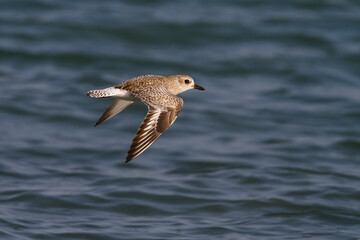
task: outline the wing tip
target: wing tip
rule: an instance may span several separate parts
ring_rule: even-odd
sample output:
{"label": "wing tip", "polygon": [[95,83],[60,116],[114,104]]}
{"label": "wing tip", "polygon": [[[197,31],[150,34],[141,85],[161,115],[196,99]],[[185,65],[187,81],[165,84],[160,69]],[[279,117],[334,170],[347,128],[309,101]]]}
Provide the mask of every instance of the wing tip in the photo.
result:
{"label": "wing tip", "polygon": [[94,125],[94,127],[96,127],[105,121],[103,118],[103,117],[99,118],[98,120]]}
{"label": "wing tip", "polygon": [[132,156],[128,154],[126,158],[125,163],[127,163],[134,159],[135,157]]}

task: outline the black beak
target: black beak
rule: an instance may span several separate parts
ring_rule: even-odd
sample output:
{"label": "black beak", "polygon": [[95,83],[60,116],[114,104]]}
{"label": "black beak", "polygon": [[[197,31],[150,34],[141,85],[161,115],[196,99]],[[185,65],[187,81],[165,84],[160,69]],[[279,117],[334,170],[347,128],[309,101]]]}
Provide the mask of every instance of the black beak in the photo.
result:
{"label": "black beak", "polygon": [[202,90],[206,90],[204,88],[200,86],[195,84],[194,87],[194,89]]}

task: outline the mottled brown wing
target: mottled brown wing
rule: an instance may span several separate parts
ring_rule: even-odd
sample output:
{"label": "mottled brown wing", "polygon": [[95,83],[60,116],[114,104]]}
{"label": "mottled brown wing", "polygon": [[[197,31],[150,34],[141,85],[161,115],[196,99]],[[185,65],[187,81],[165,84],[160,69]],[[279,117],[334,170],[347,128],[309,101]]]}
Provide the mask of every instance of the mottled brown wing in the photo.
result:
{"label": "mottled brown wing", "polygon": [[148,112],[145,118],[139,128],[134,138],[126,159],[126,163],[138,156],[153,144],[169,126],[171,126],[176,119],[182,107],[183,103],[182,99],[174,95],[172,95],[174,99],[171,104],[173,106],[167,106],[163,107],[159,106],[152,106],[148,104]]}

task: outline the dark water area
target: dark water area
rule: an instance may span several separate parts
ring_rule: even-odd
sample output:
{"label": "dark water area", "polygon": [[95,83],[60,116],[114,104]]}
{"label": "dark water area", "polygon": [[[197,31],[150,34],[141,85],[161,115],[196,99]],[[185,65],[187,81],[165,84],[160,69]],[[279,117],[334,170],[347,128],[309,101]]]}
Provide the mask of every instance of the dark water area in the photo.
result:
{"label": "dark water area", "polygon": [[[0,239],[242,239],[257,240],[300,239],[353,240],[360,239],[360,2],[356,0],[230,1],[193,1],[39,0],[0,0]],[[180,95],[184,100],[184,106],[176,122],[148,150],[128,164],[123,163],[131,141],[147,110],[145,105],[135,104],[102,125],[94,128],[94,124],[110,103],[111,99],[92,99],[85,95],[88,90],[109,87],[142,74],[190,74],[206,91],[189,91]]]}

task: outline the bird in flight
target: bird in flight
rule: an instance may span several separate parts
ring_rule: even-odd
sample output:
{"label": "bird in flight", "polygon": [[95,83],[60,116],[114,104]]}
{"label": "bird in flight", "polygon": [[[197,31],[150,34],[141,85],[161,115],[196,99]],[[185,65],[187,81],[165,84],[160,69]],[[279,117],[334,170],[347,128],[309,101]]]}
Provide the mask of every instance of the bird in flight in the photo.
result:
{"label": "bird in flight", "polygon": [[183,99],[175,95],[191,89],[206,90],[202,87],[195,84],[193,78],[187,75],[174,75],[170,76],[150,75],[143,75],[126,81],[119,85],[99,90],[92,90],[87,93],[90,97],[99,98],[105,98],[110,97],[115,98],[114,102],[110,105],[95,124],[96,126],[111,118],[135,102],[142,102],[148,106],[148,112],[136,133],[129,150],[126,159],[126,163],[137,157],[153,144],[169,126],[173,124],[183,105]]}

